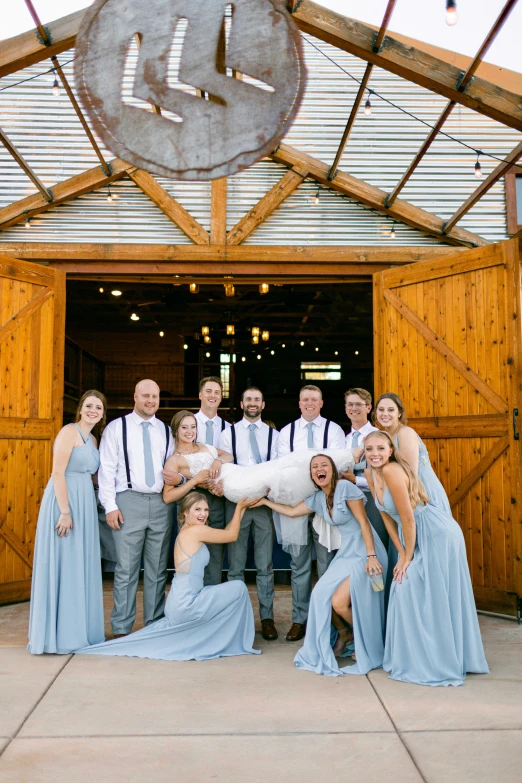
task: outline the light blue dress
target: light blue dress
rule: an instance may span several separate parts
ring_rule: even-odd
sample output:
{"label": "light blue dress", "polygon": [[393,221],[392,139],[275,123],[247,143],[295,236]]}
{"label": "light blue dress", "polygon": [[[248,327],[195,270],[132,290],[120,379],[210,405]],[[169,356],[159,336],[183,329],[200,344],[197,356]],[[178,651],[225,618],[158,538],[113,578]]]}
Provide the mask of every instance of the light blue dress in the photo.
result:
{"label": "light blue dress", "polygon": [[97,509],[92,476],[98,470],[100,458],[91,435],[87,437],[75,424],[85,444],[73,448],[65,473],[69,504],[73,526],[67,537],[59,537],[54,529],[60,515],[52,476],[46,487],[39,512],[35,544],[30,611],[28,650],[33,654],[50,653],[66,654],[88,644],[94,644],[104,640],[104,620],[99,535]]}
{"label": "light blue dress", "polygon": [[240,581],[229,582],[213,586],[203,586],[204,572],[209,559],[209,550],[204,543],[193,556],[186,555],[177,538],[175,546],[179,547],[185,558],[178,568],[166,601],[164,617],[138,631],[123,637],[76,651],[84,654],[126,656],[163,660],[202,660],[239,655],[261,653],[252,647],[255,633],[253,612],[246,585]]}
{"label": "light blue dress", "polygon": [[[484,653],[469,572],[463,535],[457,521],[430,501],[427,505],[419,504],[415,510],[416,542],[413,559],[401,584],[394,582],[390,593],[383,669],[391,674],[391,679],[431,686],[462,686],[466,673],[490,673]],[[404,543],[401,521],[389,489],[385,488],[382,505],[375,496],[376,506],[388,514],[398,523],[400,542]]]}
{"label": "light blue dress", "polygon": [[[293,664],[298,668],[329,676],[341,676],[345,674],[365,674],[372,669],[382,667],[384,650],[384,591],[376,592],[372,589],[371,581],[366,571],[367,553],[360,526],[347,505],[346,501],[365,499],[364,493],[348,480],[339,480],[335,490],[333,504],[333,519],[329,514],[325,493],[321,490],[305,500],[307,508],[317,513],[331,525],[335,525],[341,533],[341,546],[325,574],[321,577],[312,591],[304,645],[297,653]],[[333,654],[331,632],[332,596],[338,587],[349,576],[353,617],[354,644],[357,661],[352,665],[340,669]],[[376,554],[385,571],[387,566],[387,555],[380,538],[372,528]]]}
{"label": "light blue dress", "polygon": [[[451,516],[452,513],[448,498],[443,486],[432,467],[427,448],[420,437],[417,435],[419,447],[418,475],[424,486],[431,503],[439,508]],[[400,451],[398,433],[394,440],[396,448]]]}

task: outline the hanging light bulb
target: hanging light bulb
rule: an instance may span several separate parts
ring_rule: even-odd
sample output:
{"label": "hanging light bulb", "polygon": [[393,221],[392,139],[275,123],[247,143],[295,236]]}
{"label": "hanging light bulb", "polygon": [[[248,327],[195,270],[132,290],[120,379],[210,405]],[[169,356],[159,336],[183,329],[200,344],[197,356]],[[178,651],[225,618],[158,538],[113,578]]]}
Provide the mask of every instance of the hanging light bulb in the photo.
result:
{"label": "hanging light bulb", "polygon": [[205,336],[209,336],[210,332],[210,331],[208,326],[202,326],[201,330],[201,334],[205,337]]}
{"label": "hanging light bulb", "polygon": [[110,187],[108,187],[108,191],[107,202],[111,203],[113,202],[113,198],[112,194],[110,190]]}
{"label": "hanging light bulb", "polygon": [[397,238],[396,237],[395,227],[393,226],[392,226],[390,234],[390,238],[393,239]]}
{"label": "hanging light bulb", "polygon": [[130,317],[131,320],[135,321],[139,321],[140,319],[140,318],[136,313],[132,313]]}
{"label": "hanging light bulb", "polygon": [[264,342],[265,340],[265,342],[269,340],[270,335],[268,330],[264,330],[262,333],[261,337]]}
{"label": "hanging light bulb", "polygon": [[258,354],[257,357],[258,361],[259,360],[262,358],[260,354]]}
{"label": "hanging light bulb", "polygon": [[225,292],[226,297],[234,297],[235,293],[235,289],[234,285],[229,283],[230,284],[224,284]]}
{"label": "hanging light bulb", "polygon": [[164,337],[164,333],[165,335],[164,331],[160,331],[159,334],[160,337]]}
{"label": "hanging light bulb", "polygon": [[242,356],[241,359],[242,362],[245,362],[246,361],[246,357],[244,356]]}
{"label": "hanging light bulb", "polygon": [[207,344],[211,344],[211,338],[208,334],[204,336],[204,342]]}
{"label": "hanging light bulb", "polygon": [[274,349],[273,351],[272,349],[270,352],[271,355],[274,355],[275,353]]}
{"label": "hanging light bulb", "polygon": [[259,337],[260,333],[260,331],[259,327],[255,326],[251,328],[251,332],[253,338],[255,336]]}
{"label": "hanging light bulb", "polygon": [[210,352],[206,352],[205,356],[207,357],[205,358],[210,358],[211,355]]}
{"label": "hanging light bulb", "polygon": [[55,76],[53,84],[52,91],[53,96],[57,97],[60,95],[61,91],[56,75]]}
{"label": "hanging light bulb", "polygon": [[319,351],[319,347],[316,347],[315,350],[317,353]]}
{"label": "hanging light bulb", "polygon": [[359,351],[357,350],[353,353],[355,353],[355,355],[359,355]]}
{"label": "hanging light bulb", "polygon": [[367,100],[365,104],[364,111],[364,112],[366,116],[370,116],[372,112],[372,110],[370,98],[371,92],[370,93],[369,91]]}
{"label": "hanging light bulb", "polygon": [[262,294],[267,294],[269,291],[269,284],[267,283],[261,283],[259,286],[259,293]]}
{"label": "hanging light bulb", "polygon": [[335,351],[334,354],[335,355],[337,356],[339,352],[337,351]]}
{"label": "hanging light bulb", "polygon": [[287,346],[283,343],[281,347],[284,348]]}
{"label": "hanging light bulb", "polygon": [[189,286],[189,290],[191,294],[198,294],[199,292],[199,285],[195,283],[191,283]]}
{"label": "hanging light bulb", "polygon": [[304,341],[301,341],[300,344],[301,348],[302,347],[305,345]]}
{"label": "hanging light bulb", "polygon": [[99,290],[100,293],[103,293],[104,292],[104,288],[102,287],[100,287]]}
{"label": "hanging light bulb", "polygon": [[25,229],[29,229],[31,228],[30,219],[31,218],[27,217],[25,223]]}
{"label": "hanging light bulb", "polygon": [[446,0],[446,25],[452,26],[456,24],[458,20],[457,12],[456,7],[456,0]]}
{"label": "hanging light bulb", "polygon": [[318,190],[314,199],[314,203],[315,205],[319,205],[320,201],[320,191]]}
{"label": "hanging light bulb", "polygon": [[183,346],[184,350],[188,350],[188,344],[185,343]]}
{"label": "hanging light bulb", "polygon": [[482,177],[482,171],[481,166],[479,160],[479,154],[481,153],[477,153],[477,158],[474,169],[475,169],[475,175],[478,179]]}
{"label": "hanging light bulb", "polygon": [[257,345],[259,342],[259,335],[252,335],[252,336],[251,340],[252,344]]}
{"label": "hanging light bulb", "polygon": [[226,334],[232,336],[235,334],[235,326],[232,324],[227,324],[226,329]]}

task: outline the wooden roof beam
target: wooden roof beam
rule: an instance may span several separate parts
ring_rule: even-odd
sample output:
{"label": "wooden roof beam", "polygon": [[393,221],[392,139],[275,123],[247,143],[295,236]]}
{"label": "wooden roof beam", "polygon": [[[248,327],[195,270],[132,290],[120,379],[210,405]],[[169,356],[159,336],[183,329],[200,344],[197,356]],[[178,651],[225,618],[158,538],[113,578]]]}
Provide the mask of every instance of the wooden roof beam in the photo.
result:
{"label": "wooden roof beam", "polygon": [[209,234],[197,220],[174,198],[156,181],[154,177],[144,170],[134,169],[128,170],[128,175],[132,180],[170,219],[174,223],[196,244],[209,244]]}
{"label": "wooden roof beam", "polygon": [[470,196],[452,216],[449,220],[444,223],[444,231],[451,231],[456,224],[490,189],[516,162],[522,158],[522,141],[489,175],[475,190]]}
{"label": "wooden roof beam", "polygon": [[[333,163],[329,173],[329,180],[335,177],[338,165],[347,143],[368,83],[373,69],[373,64],[368,63],[358,91],[346,126],[338,149]],[[385,34],[397,0],[388,0],[388,2],[381,26],[376,37],[373,49],[377,52],[381,49]]]}
{"label": "wooden roof beam", "polygon": [[307,175],[307,170],[296,167],[289,170],[227,234],[227,245],[238,245],[245,239],[274,212],[287,197],[303,182]]}
{"label": "wooden roof beam", "polygon": [[[51,55],[51,60],[56,72],[59,77],[72,105],[75,112],[96,154],[105,173],[110,176],[110,170],[92,133],[65,75],[56,55]],[[31,0],[25,0],[26,5],[35,23],[37,31],[45,46],[51,47],[51,38],[49,33],[42,24],[37,12]]]}
{"label": "wooden roof beam", "polygon": [[[457,85],[457,89],[462,93],[467,87],[473,78],[475,73],[518,0],[507,0],[505,6],[486,37],[475,57]],[[391,206],[410,178],[429,149],[456,104],[452,99],[446,106],[426,140],[401,179],[387,199],[386,205]]]}
{"label": "wooden roof beam", "polygon": [[293,17],[301,31],[316,37],[373,64],[478,112],[511,127],[522,130],[522,100],[520,96],[476,76],[464,91],[459,91],[458,86],[462,76],[462,70],[420,49],[405,44],[387,34],[380,52],[373,52],[375,31],[372,27],[327,9],[309,0],[304,0],[293,13]]}
{"label": "wooden roof beam", "polygon": [[271,159],[290,167],[295,166],[308,170],[308,176],[319,183],[393,218],[398,221],[419,229],[446,242],[456,245],[477,246],[488,244],[486,240],[476,234],[460,229],[454,229],[449,233],[443,233],[443,220],[432,214],[403,200],[398,199],[392,207],[385,207],[386,193],[378,188],[343,172],[339,171],[334,180],[330,181],[328,177],[329,168],[327,164],[289,146],[282,143],[271,155]]}
{"label": "wooden roof beam", "polygon": [[52,187],[53,202],[46,201],[41,194],[34,194],[0,209],[0,231],[50,209],[58,205],[71,200],[83,194],[100,188],[122,178],[134,166],[118,159],[114,159],[109,163],[111,173],[108,177],[99,165]]}
{"label": "wooden roof beam", "polygon": [[45,201],[49,203],[53,201],[53,195],[50,190],[46,188],[33,170],[29,165],[15,146],[9,139],[5,133],[0,128],[0,141],[14,159],[37,188],[40,192]]}

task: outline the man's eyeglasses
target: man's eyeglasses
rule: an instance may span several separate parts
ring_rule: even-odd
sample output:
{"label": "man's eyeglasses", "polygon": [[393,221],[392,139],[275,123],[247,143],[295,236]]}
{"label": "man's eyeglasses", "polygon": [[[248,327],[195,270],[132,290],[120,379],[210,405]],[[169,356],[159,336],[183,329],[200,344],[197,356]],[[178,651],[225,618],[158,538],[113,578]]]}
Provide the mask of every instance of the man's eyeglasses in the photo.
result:
{"label": "man's eyeglasses", "polygon": [[366,407],[366,403],[364,403],[360,402],[362,403],[346,403],[346,408],[361,408]]}

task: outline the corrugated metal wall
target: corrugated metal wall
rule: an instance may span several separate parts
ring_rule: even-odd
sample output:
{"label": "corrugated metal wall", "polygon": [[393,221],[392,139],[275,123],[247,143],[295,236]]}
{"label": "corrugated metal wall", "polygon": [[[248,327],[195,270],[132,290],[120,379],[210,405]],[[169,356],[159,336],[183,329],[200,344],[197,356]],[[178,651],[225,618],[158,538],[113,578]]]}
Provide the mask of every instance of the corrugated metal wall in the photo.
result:
{"label": "corrugated metal wall", "polygon": [[[49,74],[0,92],[0,125],[48,187],[99,163],[64,92],[57,98],[52,95],[53,74]],[[0,241],[39,241],[189,243],[184,234],[127,179],[110,188],[120,197],[109,205],[106,189],[89,194],[32,219],[30,231],[19,225],[0,233]],[[402,225],[395,225],[397,239],[390,239],[391,220],[327,189],[320,188],[320,204],[313,203],[318,186],[308,180],[246,241],[250,244],[376,245],[384,242],[403,245],[438,244],[438,240]],[[309,75],[305,99],[285,142],[330,163],[335,155],[358,85],[309,43],[313,43],[359,80],[363,77],[365,62],[313,38],[305,37],[304,45]],[[341,162],[341,169],[389,192],[398,181],[430,130],[372,95],[373,116],[366,118],[361,110]],[[401,195],[413,203],[444,218],[448,218],[478,185],[474,172],[475,155],[442,136],[434,145]],[[456,107],[443,130],[471,145],[503,157],[519,142],[522,135],[468,109]],[[230,229],[282,175],[286,168],[265,160],[229,179],[227,224]],[[369,87],[433,125],[446,103],[445,99],[382,70],[374,69]],[[502,179],[459,224],[493,242],[506,238],[504,184]],[[159,180],[207,229],[210,221],[210,185],[206,184]],[[35,188],[5,150],[0,147],[0,207],[33,193]],[[0,80],[0,88],[46,70],[48,60]],[[130,53],[124,91],[129,99],[134,53]],[[481,158],[485,177],[497,162]],[[64,69],[74,85],[72,61]],[[73,51],[61,54],[61,62],[73,59]]]}

